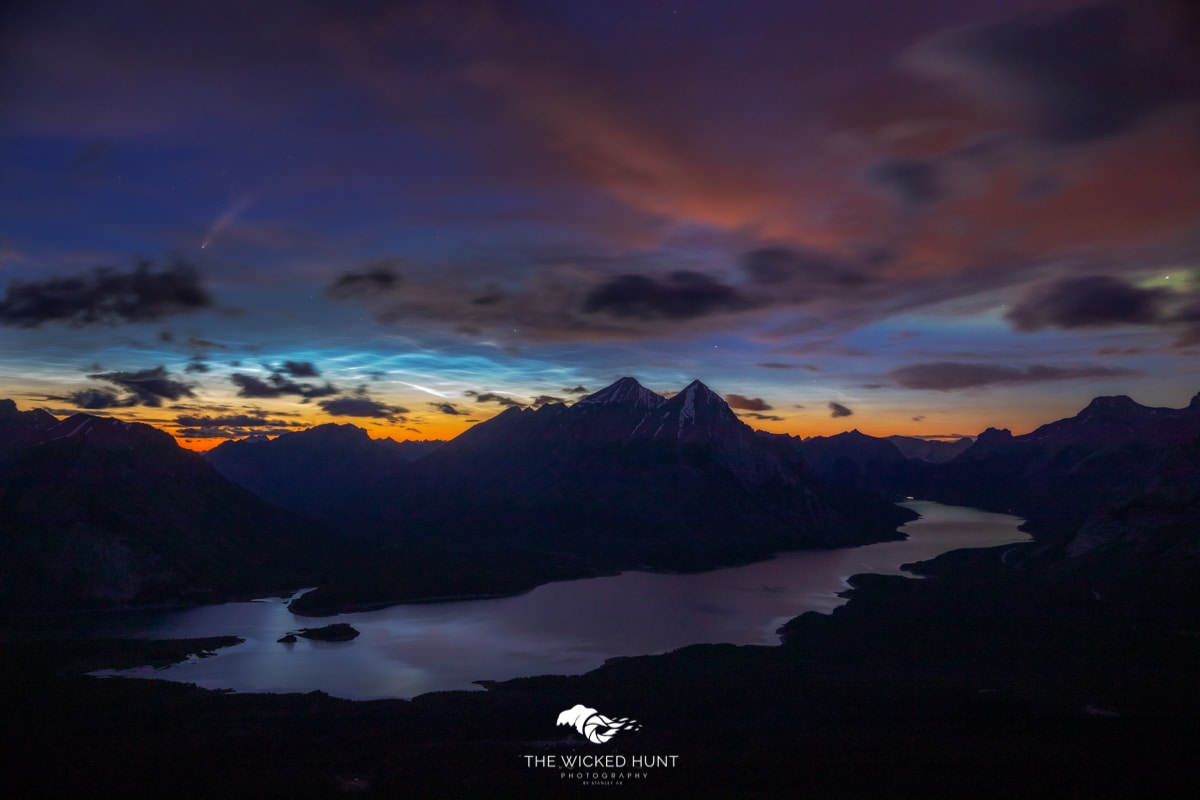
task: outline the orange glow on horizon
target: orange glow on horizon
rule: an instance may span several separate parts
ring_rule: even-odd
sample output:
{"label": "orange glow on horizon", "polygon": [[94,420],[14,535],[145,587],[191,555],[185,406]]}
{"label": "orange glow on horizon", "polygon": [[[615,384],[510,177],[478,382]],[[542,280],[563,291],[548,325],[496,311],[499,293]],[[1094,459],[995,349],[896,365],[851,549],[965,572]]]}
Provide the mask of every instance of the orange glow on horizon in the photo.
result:
{"label": "orange glow on horizon", "polygon": [[[986,420],[977,415],[961,416],[918,422],[902,414],[881,414],[859,413],[848,417],[815,419],[799,415],[779,421],[764,421],[747,418],[741,420],[753,428],[775,434],[784,434],[801,438],[828,437],[854,430],[878,438],[896,435],[924,438],[954,438],[960,435],[974,437],[988,427],[1007,427],[1016,435],[1027,433],[1052,420],[1028,418],[1001,420],[996,419]],[[342,420],[334,424],[351,424],[366,430],[372,439],[392,438],[397,441],[451,440],[479,422],[454,421],[451,417],[444,423],[421,423],[416,433],[402,424],[380,423],[371,420],[355,419]],[[205,452],[228,440],[224,438],[185,438],[170,430],[180,447],[197,452]],[[311,425],[294,429],[300,431],[330,422],[314,420]]]}

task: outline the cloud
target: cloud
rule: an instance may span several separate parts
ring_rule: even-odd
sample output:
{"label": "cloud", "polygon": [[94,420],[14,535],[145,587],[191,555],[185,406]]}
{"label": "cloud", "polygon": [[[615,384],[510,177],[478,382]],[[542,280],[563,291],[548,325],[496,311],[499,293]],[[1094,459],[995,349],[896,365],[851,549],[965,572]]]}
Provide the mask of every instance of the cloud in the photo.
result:
{"label": "cloud", "polygon": [[186,396],[190,397],[194,396],[191,385],[174,379],[162,365],[155,368],[136,371],[119,371],[89,374],[88,378],[110,383],[130,393],[120,404],[125,405],[141,405],[153,407],[161,406],[163,399],[176,400]]}
{"label": "cloud", "polygon": [[292,377],[298,378],[309,377],[318,377],[319,373],[316,367],[310,362],[289,361],[284,362],[279,371]]}
{"label": "cloud", "polygon": [[938,162],[933,159],[910,157],[888,157],[875,162],[867,168],[867,180],[886,192],[903,208],[917,210],[933,206],[943,199],[944,195]]}
{"label": "cloud", "polygon": [[980,363],[935,362],[905,366],[891,371],[886,375],[903,388],[946,391],[996,385],[1015,385],[1041,382],[1096,378],[1122,377],[1141,374],[1135,370],[1094,366],[1068,367],[1041,365],[1017,367]]}
{"label": "cloud", "polygon": [[750,398],[737,394],[729,394],[724,397],[727,404],[732,408],[758,412],[772,410],[772,407],[760,398]]}
{"label": "cloud", "polygon": [[633,274],[620,275],[592,289],[585,298],[582,309],[585,314],[604,312],[612,316],[647,320],[652,319],[684,320],[737,309],[747,305],[735,288],[721,283],[707,274],[683,270],[673,272],[662,278]]}
{"label": "cloud", "polygon": [[562,398],[546,395],[540,395],[533,399],[531,405],[536,408],[549,404],[562,404],[567,402]]}
{"label": "cloud", "polygon": [[820,371],[820,368],[814,365],[806,364],[794,364],[779,362],[765,362],[755,364],[754,367],[779,370],[802,369],[813,372]]}
{"label": "cloud", "polygon": [[408,409],[396,406],[391,406],[362,395],[356,396],[344,396],[321,401],[317,404],[327,413],[333,416],[343,416],[373,418],[382,418],[392,422],[403,421],[402,415],[408,413]]}
{"label": "cloud", "polygon": [[764,421],[783,421],[784,418],[779,416],[762,414],[760,413],[747,412],[739,415],[741,417],[747,417]]}
{"label": "cloud", "polygon": [[582,385],[578,385],[572,388],[563,389],[563,392],[567,394],[587,394],[588,390]]}
{"label": "cloud", "polygon": [[183,427],[202,428],[226,428],[233,427],[240,428],[273,427],[279,428],[288,427],[299,427],[299,423],[282,420],[272,420],[260,415],[235,414],[220,416],[188,415],[180,415],[176,417],[176,424]]}
{"label": "cloud", "polygon": [[465,415],[469,412],[460,409],[452,403],[446,402],[430,402],[429,405],[444,414],[449,415]]}
{"label": "cloud", "polygon": [[187,348],[197,351],[202,352],[215,349],[225,351],[230,350],[229,346],[212,340],[196,337],[189,337],[185,343]]}
{"label": "cloud", "polygon": [[919,72],[951,81],[985,104],[1021,116],[1032,134],[1051,144],[1077,144],[1125,134],[1162,111],[1200,99],[1196,59],[1184,25],[1167,25],[1168,19],[1157,14],[1159,4],[1143,2],[1100,2],[1015,17],[945,33],[924,42],[908,54],[907,63]]}
{"label": "cloud", "polygon": [[1018,331],[1031,332],[1049,327],[1068,328],[1094,328],[1121,325],[1147,324],[1164,321],[1165,307],[1174,293],[1164,288],[1140,288],[1120,278],[1106,275],[1093,275],[1067,278],[1033,286],[1005,316]]}
{"label": "cloud", "polygon": [[57,397],[51,398],[66,400],[78,408],[94,410],[118,407],[128,407],[136,404],[136,397],[130,396],[122,398],[107,390],[90,388],[84,390],[73,392],[65,397]]}
{"label": "cloud", "polygon": [[916,422],[920,422],[925,420],[927,418],[923,415],[912,416],[912,421]]}
{"label": "cloud", "polygon": [[123,272],[108,268],[98,268],[89,273],[66,277],[53,277],[38,281],[13,280],[7,287],[4,299],[0,301],[0,324],[24,328],[35,328],[46,322],[59,322],[74,327],[98,324],[112,324],[153,321],[168,315],[194,311],[212,306],[212,299],[201,284],[199,274],[195,267],[180,259],[176,259],[161,271],[154,272],[150,261],[140,261],[132,271]]}
{"label": "cloud", "polygon": [[510,397],[494,393],[478,393],[468,392],[467,394],[474,397],[476,403],[486,403],[490,402],[507,407],[522,407],[523,404]]}
{"label": "cloud", "polygon": [[[483,285],[495,279],[497,265],[480,263],[412,265],[412,270],[421,274],[394,291],[337,294],[364,303],[380,322],[425,322],[454,331],[457,335],[499,343],[516,338],[528,341],[606,341],[705,333],[751,322],[755,315],[765,317],[777,310],[805,306],[819,315],[812,324],[820,327],[825,309],[813,305],[817,300],[832,308],[851,303],[863,304],[886,292],[863,262],[805,247],[759,248],[730,257],[732,267],[727,274],[686,269],[664,272],[660,266],[667,257],[679,257],[670,247],[611,259],[583,253],[556,254],[552,261],[511,280],[503,293],[484,305],[475,302]],[[356,286],[361,276],[350,273]]]}
{"label": "cloud", "polygon": [[338,299],[357,297],[367,297],[392,291],[401,285],[402,279],[394,270],[395,262],[391,260],[383,260],[367,266],[363,271],[348,273],[339,277],[325,289],[325,295]]}
{"label": "cloud", "polygon": [[291,428],[259,427],[253,428],[229,427],[227,428],[180,428],[176,435],[182,438],[211,438],[238,439],[257,434],[258,435],[276,436],[293,432]]}
{"label": "cloud", "polygon": [[239,387],[238,396],[249,398],[275,398],[287,395],[295,395],[307,400],[334,395],[342,390],[327,381],[323,386],[299,383],[285,378],[282,373],[275,371],[270,374],[266,380],[247,374],[235,373],[230,376],[230,382]]}
{"label": "cloud", "polygon": [[839,418],[853,415],[853,411],[849,408],[837,402],[832,401],[828,403],[828,407],[831,411],[831,418]]}
{"label": "cloud", "polygon": [[[831,254],[805,248],[768,247],[749,251],[742,259],[741,268],[753,282],[761,286],[771,287],[773,291],[783,287],[809,292],[837,287],[859,286],[870,282],[870,277],[863,271],[844,259]],[[760,302],[769,303],[780,299],[803,300],[809,299],[805,294],[783,298],[764,297]]]}

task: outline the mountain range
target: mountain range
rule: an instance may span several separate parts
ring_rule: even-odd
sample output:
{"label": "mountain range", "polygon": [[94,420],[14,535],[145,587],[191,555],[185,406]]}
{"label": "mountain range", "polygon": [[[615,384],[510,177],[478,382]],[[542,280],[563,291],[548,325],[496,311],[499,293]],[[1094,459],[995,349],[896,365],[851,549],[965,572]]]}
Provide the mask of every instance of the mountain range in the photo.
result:
{"label": "mountain range", "polygon": [[454,536],[538,541],[538,546],[566,547],[576,553],[626,566],[693,568],[766,555],[777,550],[816,546],[843,546],[891,537],[907,516],[880,497],[822,493],[805,481],[793,458],[738,419],[723,399],[697,380],[667,400],[626,377],[575,405],[549,404],[534,410],[512,409],[471,429],[415,464],[398,492],[405,500],[395,505],[398,525],[410,536]]}
{"label": "mountain range", "polygon": [[220,600],[241,592],[288,588],[312,576],[320,533],[311,521],[274,506],[223,478],[201,456],[180,448],[170,435],[144,424],[80,414],[59,420],[43,410],[19,411],[11,400],[0,401],[0,592],[0,609],[44,610]]}
{"label": "mountain range", "polygon": [[1200,394],[1184,409],[1147,408],[1126,397],[1098,397],[1078,414],[1019,436],[997,429],[935,447],[901,437],[877,438],[856,431],[806,439],[753,431],[706,385],[696,380],[668,399],[625,377],[579,402],[509,410],[444,443],[374,440],[352,425],[323,425],[269,439],[258,437],[223,444],[203,456],[179,448],[170,436],[147,425],[80,413],[61,420],[43,410],[19,411],[11,400],[0,405],[0,609],[44,609],[204,601],[316,579],[321,587],[293,604],[297,612],[318,614],[400,601],[514,592],[552,579],[609,573],[621,569],[697,570],[760,559],[788,549],[848,546],[887,539],[913,514],[891,502],[905,494],[1022,515],[1037,542],[1010,555],[1013,564],[1089,575],[1110,586],[1133,574],[1177,594],[1191,589],[1200,560]]}
{"label": "mountain range", "polygon": [[915,464],[911,491],[931,499],[1013,513],[1024,517],[1037,542],[1016,557],[1030,567],[1049,567],[1084,576],[1117,592],[1123,585],[1140,594],[1185,598],[1200,587],[1200,399],[1200,394],[1182,409],[1145,407],[1125,396],[1097,397],[1075,416],[1047,424],[1027,434],[1015,436],[1008,430],[987,429],[957,458],[941,465]]}

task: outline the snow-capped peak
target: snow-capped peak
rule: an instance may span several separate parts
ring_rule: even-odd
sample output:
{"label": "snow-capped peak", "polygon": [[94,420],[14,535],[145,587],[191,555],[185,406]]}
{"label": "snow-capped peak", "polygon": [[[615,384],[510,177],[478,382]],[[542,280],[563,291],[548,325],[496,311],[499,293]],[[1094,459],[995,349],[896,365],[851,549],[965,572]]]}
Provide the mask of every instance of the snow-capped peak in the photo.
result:
{"label": "snow-capped peak", "polygon": [[617,381],[579,401],[576,406],[601,405],[623,405],[651,409],[661,406],[665,401],[661,396],[643,386],[635,379],[631,377],[623,377]]}

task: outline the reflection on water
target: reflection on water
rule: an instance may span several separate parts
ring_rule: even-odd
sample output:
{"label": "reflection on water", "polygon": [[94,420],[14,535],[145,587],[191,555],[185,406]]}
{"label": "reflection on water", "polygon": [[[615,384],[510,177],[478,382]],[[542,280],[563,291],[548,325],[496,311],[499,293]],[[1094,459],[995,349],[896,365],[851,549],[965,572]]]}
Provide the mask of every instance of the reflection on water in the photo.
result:
{"label": "reflection on water", "polygon": [[[472,682],[541,674],[572,674],[587,671],[615,656],[661,653],[694,643],[777,644],[776,630],[787,620],[806,611],[828,612],[845,601],[837,596],[854,573],[902,574],[898,565],[926,559],[955,548],[991,546],[1028,540],[1015,517],[916,500],[906,504],[923,516],[901,529],[909,539],[843,550],[793,552],[765,562],[699,574],[677,575],[630,572],[618,576],[547,584],[519,597],[396,607],[317,621],[292,616],[283,600],[234,603],[179,611],[125,613],[87,617],[88,635],[152,638],[177,638],[235,635],[247,641],[216,656],[159,670],[128,670],[115,674],[163,678],[240,691],[321,691],[347,698],[409,697],[429,691],[474,688]],[[331,621],[351,623],[362,635],[351,642],[333,643],[302,639],[288,646],[275,641],[288,631]]]}

